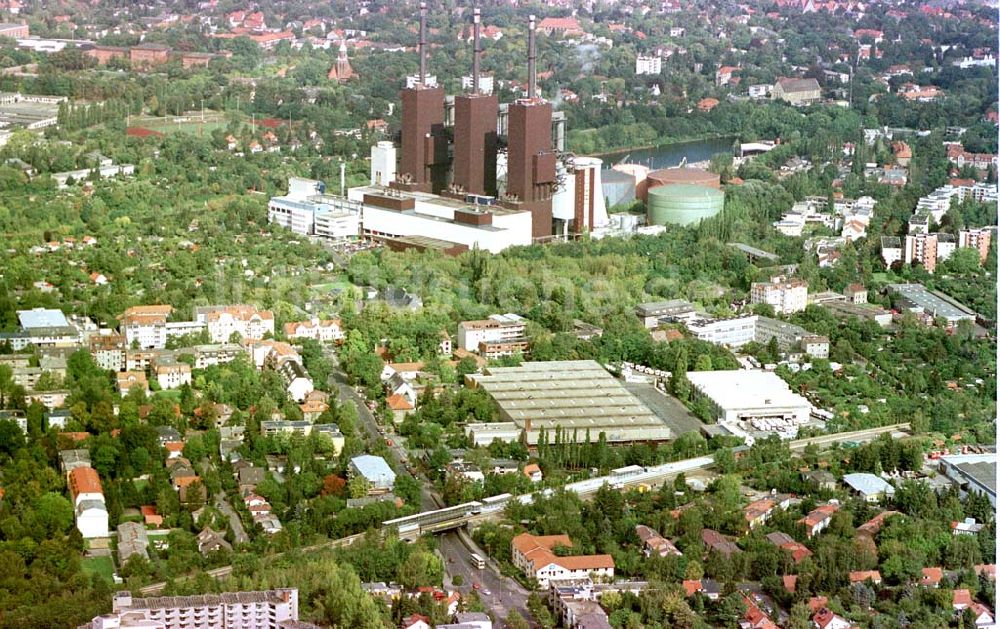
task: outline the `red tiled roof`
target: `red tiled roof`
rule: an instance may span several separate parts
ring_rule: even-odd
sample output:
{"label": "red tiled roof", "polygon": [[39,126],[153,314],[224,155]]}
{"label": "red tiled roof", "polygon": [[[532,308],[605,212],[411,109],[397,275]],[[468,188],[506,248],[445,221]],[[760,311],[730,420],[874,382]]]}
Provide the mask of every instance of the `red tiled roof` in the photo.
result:
{"label": "red tiled roof", "polygon": [[69,473],[68,484],[72,495],[74,499],[81,494],[88,493],[93,493],[102,494],[102,488],[99,476],[94,468],[88,467],[79,467],[74,469]]}

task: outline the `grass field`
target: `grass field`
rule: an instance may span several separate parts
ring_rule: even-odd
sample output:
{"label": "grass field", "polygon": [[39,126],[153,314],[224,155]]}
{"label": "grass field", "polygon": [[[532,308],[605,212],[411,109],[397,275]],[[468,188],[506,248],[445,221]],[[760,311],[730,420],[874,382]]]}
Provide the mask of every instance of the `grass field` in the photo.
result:
{"label": "grass field", "polygon": [[193,112],[184,116],[169,117],[137,116],[131,118],[128,124],[132,127],[141,127],[166,134],[182,132],[193,134],[207,134],[218,128],[224,129],[227,124],[226,118],[223,114],[215,113],[206,113],[203,120],[200,112]]}
{"label": "grass field", "polygon": [[110,556],[103,556],[99,557],[93,557],[84,559],[82,563],[83,570],[88,574],[98,574],[105,578],[109,583],[113,581],[114,565]]}

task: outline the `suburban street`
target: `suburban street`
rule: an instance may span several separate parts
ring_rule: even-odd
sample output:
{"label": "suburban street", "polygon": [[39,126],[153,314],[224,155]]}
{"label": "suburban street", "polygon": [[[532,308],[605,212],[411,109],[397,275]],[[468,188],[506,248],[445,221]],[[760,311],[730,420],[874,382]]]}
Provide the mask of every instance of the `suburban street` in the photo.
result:
{"label": "suburban street", "polygon": [[[513,579],[502,576],[494,562],[488,561],[486,569],[477,569],[472,564],[468,545],[473,542],[467,534],[452,530],[436,536],[441,554],[445,561],[446,585],[450,587],[454,576],[462,575],[464,585],[454,588],[464,593],[472,591],[474,582],[480,584],[479,595],[487,609],[493,612],[498,620],[504,618],[511,609],[517,609],[525,618],[530,618],[525,603],[529,592]],[[357,408],[360,425],[372,442],[385,441],[378,423],[363,397],[348,383],[347,376],[342,370],[334,352],[327,348],[326,353],[334,368],[329,384],[336,387],[341,401],[352,401]],[[429,511],[443,507],[444,503],[432,488],[430,480],[421,474],[414,474],[404,462],[409,458],[396,435],[390,437],[392,444],[389,448],[391,456],[390,466],[399,473],[412,475],[421,485],[421,511]],[[476,548],[477,553],[486,558],[486,552]]]}
{"label": "suburban street", "polygon": [[249,537],[245,531],[239,515],[232,507],[227,500],[224,492],[219,492],[214,496],[215,506],[220,511],[229,519],[230,525],[233,531],[235,544],[241,544],[250,542]]}

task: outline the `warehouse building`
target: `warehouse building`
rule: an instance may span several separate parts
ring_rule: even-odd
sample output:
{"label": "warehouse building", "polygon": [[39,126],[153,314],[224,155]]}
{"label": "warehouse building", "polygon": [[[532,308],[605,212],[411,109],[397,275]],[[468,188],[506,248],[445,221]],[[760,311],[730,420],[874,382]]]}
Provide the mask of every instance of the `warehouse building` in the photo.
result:
{"label": "warehouse building", "polygon": [[483,373],[465,376],[467,385],[482,388],[495,400],[500,409],[501,421],[513,423],[521,433],[521,439],[531,447],[538,444],[540,433],[544,430],[551,441],[558,427],[568,440],[585,441],[589,432],[591,441],[596,442],[602,432],[608,444],[621,443],[666,441],[673,437],[673,433],[652,411],[595,361],[567,361],[527,362],[518,367],[486,368]]}
{"label": "warehouse building", "polygon": [[787,383],[773,372],[745,370],[688,372],[688,378],[697,394],[706,397],[712,405],[714,415],[721,423],[738,424],[761,420],[774,421],[797,426],[806,424],[809,420],[811,405],[804,397],[792,392]]}
{"label": "warehouse building", "polygon": [[964,492],[981,494],[986,496],[995,510],[996,503],[997,454],[995,452],[984,454],[959,455],[944,456],[939,459],[940,471],[957,485]]}
{"label": "warehouse building", "polygon": [[946,323],[946,327],[953,328],[959,321],[966,320],[975,323],[976,313],[941,292],[928,290],[923,285],[910,283],[911,284],[892,284],[888,285],[888,291],[901,308],[933,319],[942,318]]}

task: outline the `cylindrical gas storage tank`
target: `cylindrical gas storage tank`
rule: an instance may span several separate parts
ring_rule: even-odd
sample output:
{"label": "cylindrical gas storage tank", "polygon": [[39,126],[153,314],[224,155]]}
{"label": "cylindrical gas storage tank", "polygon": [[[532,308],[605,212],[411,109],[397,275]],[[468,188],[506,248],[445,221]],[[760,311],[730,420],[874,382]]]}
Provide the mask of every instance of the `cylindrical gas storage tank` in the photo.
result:
{"label": "cylindrical gas storage tank", "polygon": [[611,169],[620,172],[631,175],[635,179],[636,185],[635,195],[637,198],[646,199],[646,179],[650,169],[644,165],[628,163],[615,164]]}
{"label": "cylindrical gas storage tank", "polygon": [[646,199],[648,203],[648,194],[650,190],[660,186],[676,184],[687,184],[704,186],[716,189],[721,189],[720,176],[703,169],[691,167],[683,167],[681,168],[670,168],[651,171],[646,178]]}
{"label": "cylindrical gas storage tank", "polygon": [[686,225],[694,224],[705,218],[718,214],[724,207],[724,195],[722,191],[705,186],[690,184],[673,184],[661,186],[648,190],[647,221],[649,225],[663,225],[667,224]]}

